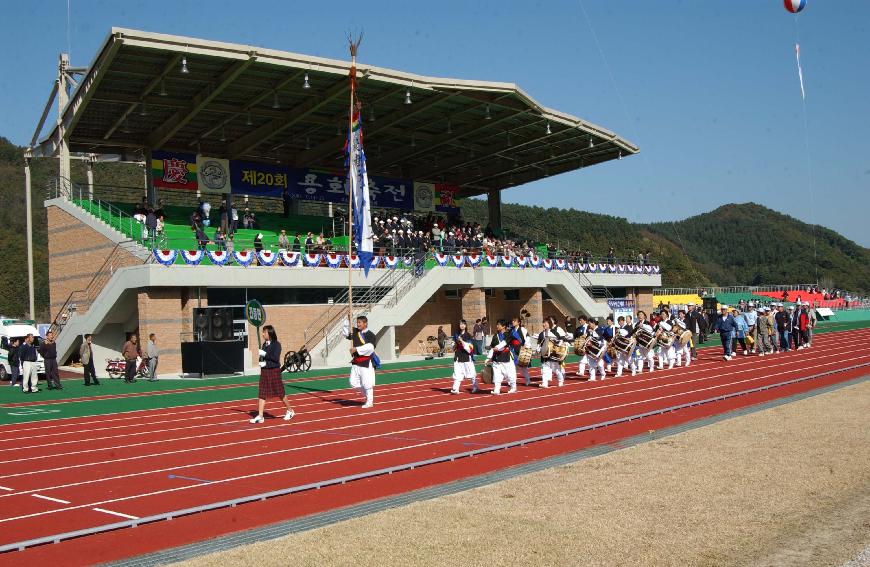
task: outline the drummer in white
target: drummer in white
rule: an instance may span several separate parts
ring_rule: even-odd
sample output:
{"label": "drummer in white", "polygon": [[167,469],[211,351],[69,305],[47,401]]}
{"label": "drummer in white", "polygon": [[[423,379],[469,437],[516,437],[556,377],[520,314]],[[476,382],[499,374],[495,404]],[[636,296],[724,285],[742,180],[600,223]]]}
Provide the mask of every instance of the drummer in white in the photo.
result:
{"label": "drummer in white", "polygon": [[546,353],[542,351],[543,344],[553,345],[560,344],[562,340],[551,327],[551,320],[548,318],[543,321],[543,330],[538,337],[538,349],[541,354],[541,363],[542,361],[541,375],[542,381],[541,388],[548,388],[552,376],[555,372],[557,379],[557,383],[560,387],[564,385],[564,372],[562,366],[562,362],[551,357],[552,348]]}

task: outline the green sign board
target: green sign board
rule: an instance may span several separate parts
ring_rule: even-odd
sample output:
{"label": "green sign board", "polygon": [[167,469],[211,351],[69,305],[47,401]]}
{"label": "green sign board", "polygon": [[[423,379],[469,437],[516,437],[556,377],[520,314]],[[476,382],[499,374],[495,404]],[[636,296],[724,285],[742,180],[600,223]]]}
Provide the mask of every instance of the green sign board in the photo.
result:
{"label": "green sign board", "polygon": [[262,326],[266,319],[266,314],[262,305],[256,300],[251,300],[246,303],[245,310],[245,315],[248,322],[258,328]]}

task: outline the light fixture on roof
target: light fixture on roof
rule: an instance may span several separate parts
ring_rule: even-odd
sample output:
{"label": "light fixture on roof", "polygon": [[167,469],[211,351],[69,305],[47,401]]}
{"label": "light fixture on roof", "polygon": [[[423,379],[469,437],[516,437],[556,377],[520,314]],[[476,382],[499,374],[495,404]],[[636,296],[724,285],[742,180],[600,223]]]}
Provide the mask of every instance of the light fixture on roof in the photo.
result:
{"label": "light fixture on roof", "polygon": [[546,126],[546,135],[551,135],[552,133],[550,123],[551,122],[547,121]]}
{"label": "light fixture on roof", "polygon": [[511,138],[510,131],[506,131],[507,145],[507,147],[511,147],[512,146],[512,142]]}
{"label": "light fixture on roof", "polygon": [[475,153],[473,148],[469,148],[469,158],[472,159],[475,157]]}
{"label": "light fixture on roof", "polygon": [[594,143],[592,137],[590,136],[588,147],[591,149],[594,148]]}
{"label": "light fixture on roof", "polygon": [[160,90],[158,94],[163,97],[167,96],[167,93],[165,87],[165,81],[161,79],[160,86]]}
{"label": "light fixture on roof", "polygon": [[411,147],[416,147],[415,133],[412,133],[411,138],[411,144],[410,142]]}
{"label": "light fixture on roof", "polygon": [[308,136],[306,136],[305,147],[306,150],[310,150],[311,148],[310,144],[310,140]]}
{"label": "light fixture on roof", "polygon": [[245,123],[247,126],[251,126],[253,124],[251,112],[249,111],[248,110],[246,117]]}
{"label": "light fixture on roof", "polygon": [[128,119],[125,117],[122,124],[122,128],[121,129],[122,133],[130,133],[129,122],[128,124]]}
{"label": "light fixture on roof", "polygon": [[307,71],[306,71],[304,75],[303,87],[302,88],[308,90],[306,89],[310,89],[309,75]]}
{"label": "light fixture on roof", "polygon": [[277,91],[274,91],[273,101],[272,108],[274,109],[278,109],[280,108],[280,104],[278,98]]}
{"label": "light fixture on roof", "polygon": [[371,106],[370,109],[369,117],[368,121],[371,122],[375,122],[376,120],[375,111],[374,106]]}
{"label": "light fixture on roof", "polygon": [[485,120],[491,120],[490,105],[487,103],[485,107]]}
{"label": "light fixture on roof", "polygon": [[139,115],[143,117],[148,116],[148,114],[146,106],[144,102],[140,104]]}
{"label": "light fixture on roof", "polygon": [[185,54],[182,58],[180,72],[183,74],[187,74],[189,73],[186,56]]}
{"label": "light fixture on roof", "polygon": [[406,88],[406,91],[404,103],[406,105],[410,105],[412,104],[411,93],[409,88]]}
{"label": "light fixture on roof", "polygon": [[450,119],[448,119],[447,124],[447,128],[446,132],[449,134],[453,133],[452,128],[452,123]]}
{"label": "light fixture on roof", "polygon": [[622,158],[622,152],[620,148],[618,155],[618,158],[616,159],[621,160]]}
{"label": "light fixture on roof", "polygon": [[220,138],[219,138],[221,142],[226,142],[225,127],[222,127],[221,130],[221,134]]}

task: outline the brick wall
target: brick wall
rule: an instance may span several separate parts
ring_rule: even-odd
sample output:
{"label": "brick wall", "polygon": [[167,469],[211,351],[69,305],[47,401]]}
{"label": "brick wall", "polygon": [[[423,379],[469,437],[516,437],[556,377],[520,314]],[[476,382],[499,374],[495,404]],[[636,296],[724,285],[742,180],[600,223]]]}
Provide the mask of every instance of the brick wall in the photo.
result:
{"label": "brick wall", "polygon": [[181,351],[180,346],[181,336],[186,320],[189,326],[190,319],[184,317],[184,311],[182,307],[182,288],[170,287],[162,288],[148,288],[139,290],[137,299],[139,323],[138,329],[143,355],[147,353],[146,347],[149,334],[153,333],[157,334],[156,341],[160,354],[158,374],[167,373],[181,373]]}
{"label": "brick wall", "polygon": [[[115,248],[116,244],[56,206],[47,207],[50,311],[53,320],[72,292],[86,288],[94,276]],[[115,269],[122,267],[141,264],[141,261],[125,251],[119,250],[113,259]]]}
{"label": "brick wall", "polygon": [[[316,304],[309,305],[264,306],[267,315],[266,324],[272,325],[275,329],[278,339],[282,346],[282,355],[287,352],[298,350],[304,343],[304,330],[322,315],[328,309],[328,305]],[[256,328],[248,324],[250,363],[251,367],[256,367],[258,362]],[[312,349],[319,341],[320,337],[310,340],[307,348]],[[315,354],[311,353],[313,359]]]}
{"label": "brick wall", "polygon": [[427,336],[437,336],[437,330],[439,325],[443,326],[446,333],[451,336],[456,329],[452,328],[462,317],[462,301],[458,298],[446,298],[444,289],[440,289],[433,294],[433,300],[426,303],[403,325],[396,328],[396,342],[400,355],[415,355],[420,354],[418,340],[426,341]]}

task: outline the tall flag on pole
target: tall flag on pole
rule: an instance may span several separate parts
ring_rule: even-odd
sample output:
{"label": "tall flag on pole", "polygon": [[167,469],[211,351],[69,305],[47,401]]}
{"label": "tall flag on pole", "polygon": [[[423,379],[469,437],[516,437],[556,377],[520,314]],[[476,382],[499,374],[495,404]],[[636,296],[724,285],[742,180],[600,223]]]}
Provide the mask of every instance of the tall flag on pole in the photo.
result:
{"label": "tall flag on pole", "polygon": [[[356,98],[351,119],[348,143],[348,181],[353,203],[353,236],[360,262],[367,278],[373,255],[373,233],[371,225],[371,204],[365,154],[364,153],[360,102]],[[351,77],[353,93],[355,93],[356,79],[353,67]]]}

